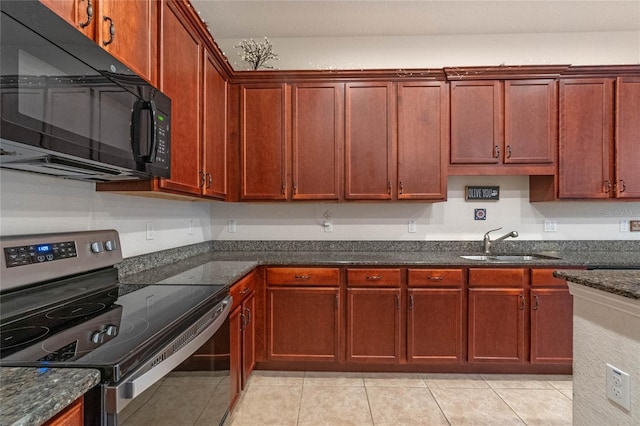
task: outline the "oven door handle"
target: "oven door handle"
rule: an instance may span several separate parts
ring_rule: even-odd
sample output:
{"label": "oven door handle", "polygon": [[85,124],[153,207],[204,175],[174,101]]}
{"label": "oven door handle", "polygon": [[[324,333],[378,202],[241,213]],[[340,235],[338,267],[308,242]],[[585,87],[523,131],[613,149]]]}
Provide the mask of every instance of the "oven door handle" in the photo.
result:
{"label": "oven door handle", "polygon": [[132,378],[120,384],[112,386],[106,386],[106,413],[118,413],[132,400],[161,379],[193,354],[214,335],[228,317],[233,300],[232,296],[228,296],[204,316],[210,315],[212,311],[216,312],[215,319],[203,331],[190,341],[177,349],[167,357],[163,359],[163,354],[180,341],[181,337],[175,339],[142,367],[132,374]]}

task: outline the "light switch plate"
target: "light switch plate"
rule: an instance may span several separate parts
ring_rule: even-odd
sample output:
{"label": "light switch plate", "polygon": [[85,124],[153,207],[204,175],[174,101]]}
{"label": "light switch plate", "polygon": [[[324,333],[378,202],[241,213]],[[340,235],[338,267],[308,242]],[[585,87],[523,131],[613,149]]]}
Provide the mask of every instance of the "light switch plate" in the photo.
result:
{"label": "light switch plate", "polygon": [[553,220],[544,220],[544,229],[543,227],[544,232],[556,232],[557,230],[557,221]]}

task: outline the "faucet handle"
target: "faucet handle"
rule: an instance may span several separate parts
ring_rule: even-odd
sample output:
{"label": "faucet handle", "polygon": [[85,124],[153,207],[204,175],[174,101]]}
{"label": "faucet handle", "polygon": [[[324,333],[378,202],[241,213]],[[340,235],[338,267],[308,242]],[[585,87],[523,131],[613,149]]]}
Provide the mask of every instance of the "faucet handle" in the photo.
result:
{"label": "faucet handle", "polygon": [[484,235],[484,239],[488,239],[489,238],[489,234],[492,232],[497,231],[502,229],[502,227],[501,227],[487,231]]}

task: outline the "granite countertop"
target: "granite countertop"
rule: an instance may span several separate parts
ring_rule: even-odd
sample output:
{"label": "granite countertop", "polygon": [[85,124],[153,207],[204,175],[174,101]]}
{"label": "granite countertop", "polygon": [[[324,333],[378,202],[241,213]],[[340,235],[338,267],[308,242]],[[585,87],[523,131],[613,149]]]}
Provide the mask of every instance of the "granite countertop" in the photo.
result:
{"label": "granite countertop", "polygon": [[92,369],[35,368],[1,367],[0,372],[0,426],[17,426],[40,425],[55,415],[100,382],[100,371]]}
{"label": "granite countertop", "polygon": [[555,276],[566,279],[571,282],[625,297],[631,299],[640,300],[640,269],[636,270],[559,270],[554,272]]}

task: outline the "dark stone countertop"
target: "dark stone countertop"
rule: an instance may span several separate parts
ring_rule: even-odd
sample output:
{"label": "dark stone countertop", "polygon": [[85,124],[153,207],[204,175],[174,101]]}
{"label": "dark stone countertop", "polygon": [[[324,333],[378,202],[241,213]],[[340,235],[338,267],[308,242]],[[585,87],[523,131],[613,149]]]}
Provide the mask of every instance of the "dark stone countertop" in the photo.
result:
{"label": "dark stone countertop", "polygon": [[58,368],[54,369],[42,368],[27,368],[1,367],[0,372],[0,425],[24,426],[31,425],[40,425],[61,411],[86,392],[99,383],[100,379],[100,374],[98,370],[90,369],[72,369]]}
{"label": "dark stone countertop", "polygon": [[566,279],[571,282],[625,297],[630,299],[634,299],[640,301],[640,268],[636,270],[561,270],[553,272],[555,276]]}

